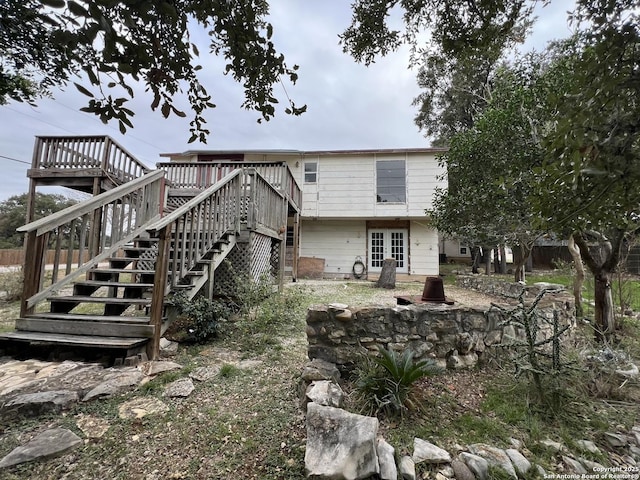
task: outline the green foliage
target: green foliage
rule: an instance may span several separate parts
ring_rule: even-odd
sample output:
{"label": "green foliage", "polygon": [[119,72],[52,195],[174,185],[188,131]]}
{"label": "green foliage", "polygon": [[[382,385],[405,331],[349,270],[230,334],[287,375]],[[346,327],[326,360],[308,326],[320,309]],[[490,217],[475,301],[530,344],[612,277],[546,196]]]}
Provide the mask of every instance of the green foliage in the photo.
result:
{"label": "green foliage", "polygon": [[[176,107],[181,96],[186,96],[193,112],[190,141],[205,141],[209,131],[205,125],[204,110],[216,107],[200,80],[204,68],[198,60],[199,51],[191,37],[197,37],[197,28],[207,30],[210,51],[226,60],[223,74],[231,76],[243,86],[245,95],[244,108],[260,112],[260,119],[269,120],[274,114],[278,99],[274,97],[273,85],[286,77],[294,84],[298,77],[297,66],[289,67],[272,42],[273,28],[265,19],[269,14],[266,0],[252,0],[241,2],[215,2],[205,1],[161,2],[143,1],[132,4],[126,2],[81,0],[7,0],[0,4],[0,105],[8,99],[33,102],[56,86],[65,86],[75,75],[87,78],[83,84],[74,82],[76,89],[87,97],[87,105],[80,110],[97,115],[104,123],[115,121],[123,133],[132,126],[133,111],[127,107],[127,102],[134,97],[136,83],[141,81],[151,97],[151,110],[159,109],[164,118],[172,114],[184,118],[187,114]],[[287,114],[300,115],[307,106],[297,107],[291,100],[285,110]]]}
{"label": "green foliage", "polygon": [[[0,248],[10,249],[23,248],[24,238],[22,233],[15,232],[17,228],[25,225],[26,221],[28,193],[13,196],[4,201],[0,202]],[[40,219],[71,206],[77,203],[77,201],[59,194],[48,194],[36,193],[34,204],[34,220]],[[60,232],[61,235],[68,237],[71,232]],[[55,242],[55,237],[49,241]]]}
{"label": "green foliage", "polygon": [[355,388],[359,398],[359,402],[364,410],[369,413],[401,414],[405,411],[419,407],[410,394],[415,382],[423,377],[435,374],[440,370],[432,360],[426,360],[414,361],[414,352],[408,349],[399,354],[393,350],[379,349],[380,356],[365,356],[356,368]]}
{"label": "green foliage", "polygon": [[210,338],[218,336],[220,320],[228,317],[231,314],[228,308],[223,302],[215,302],[201,295],[191,299],[181,292],[172,298],[173,305],[177,308],[179,312],[189,320],[187,327],[188,338],[198,343],[203,343],[210,339]]}

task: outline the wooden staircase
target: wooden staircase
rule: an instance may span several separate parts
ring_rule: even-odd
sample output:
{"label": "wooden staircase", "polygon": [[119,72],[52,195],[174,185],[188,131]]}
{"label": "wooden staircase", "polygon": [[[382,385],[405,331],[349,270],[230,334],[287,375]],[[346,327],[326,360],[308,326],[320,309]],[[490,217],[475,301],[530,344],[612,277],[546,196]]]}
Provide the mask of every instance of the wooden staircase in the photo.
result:
{"label": "wooden staircase", "polygon": [[[4,334],[0,338],[40,345],[51,344],[121,350],[125,356],[132,356],[154,336],[155,330],[149,315],[156,271],[157,239],[138,237],[129,245],[123,247],[105,263],[92,268],[87,272],[86,279],[73,282],[69,294],[53,295],[46,298],[47,309],[27,314],[16,320],[16,331]],[[235,235],[227,235],[176,285],[174,291],[196,292],[202,288],[211,268],[215,269],[225,258],[235,243]],[[161,335],[169,325],[169,312],[162,316]],[[171,248],[171,254],[179,257],[180,251]],[[165,307],[172,308],[170,302]]]}
{"label": "wooden staircase", "polygon": [[[112,189],[43,219],[33,221],[17,230],[26,234],[25,248],[24,283],[20,315],[15,324],[15,332],[0,333],[0,342],[13,346],[74,347],[103,352],[109,350],[128,357],[145,351],[149,359],[158,358],[160,339],[176,313],[171,301],[172,294],[183,291],[189,299],[200,293],[212,298],[215,271],[235,247],[242,232],[257,232],[283,242],[282,225],[286,225],[289,199],[254,168],[236,168],[232,170],[225,167],[224,176],[197,189],[175,189],[167,179],[167,169],[146,172]],[[70,153],[72,147],[43,148],[37,150]],[[47,249],[56,251],[53,263],[46,260]],[[66,178],[73,178],[73,168],[65,170]],[[80,156],[84,163],[88,156],[86,148]],[[76,263],[71,260],[74,251],[79,255]],[[279,181],[291,189],[293,183]],[[55,177],[60,175],[59,168],[55,168]],[[43,179],[46,172],[38,170]]]}

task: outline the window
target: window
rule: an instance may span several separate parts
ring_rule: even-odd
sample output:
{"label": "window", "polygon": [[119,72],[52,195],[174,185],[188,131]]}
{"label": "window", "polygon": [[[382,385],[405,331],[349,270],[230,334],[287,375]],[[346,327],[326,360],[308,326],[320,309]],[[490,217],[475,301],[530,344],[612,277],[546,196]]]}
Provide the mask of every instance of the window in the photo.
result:
{"label": "window", "polygon": [[460,254],[463,255],[467,255],[467,247],[460,247]]}
{"label": "window", "polygon": [[405,160],[381,160],[376,163],[377,187],[377,203],[406,203],[406,187]]}
{"label": "window", "polygon": [[304,162],[304,183],[317,183],[317,162]]}
{"label": "window", "polygon": [[286,232],[286,246],[291,248],[294,244],[294,227],[292,226],[288,226]]}

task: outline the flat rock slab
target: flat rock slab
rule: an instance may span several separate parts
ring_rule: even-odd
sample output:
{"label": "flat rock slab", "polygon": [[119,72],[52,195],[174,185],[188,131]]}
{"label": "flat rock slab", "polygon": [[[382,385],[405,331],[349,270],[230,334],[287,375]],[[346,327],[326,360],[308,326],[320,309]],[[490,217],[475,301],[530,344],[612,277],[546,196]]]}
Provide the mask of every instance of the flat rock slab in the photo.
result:
{"label": "flat rock slab", "polygon": [[129,419],[141,418],[151,414],[166,413],[170,408],[164,403],[158,399],[153,397],[139,397],[123,403],[118,409],[120,418]]}
{"label": "flat rock slab", "polygon": [[76,416],[76,424],[86,437],[92,439],[97,439],[102,437],[107,432],[111,425],[110,425],[109,421],[103,418],[92,415],[80,414]]}
{"label": "flat rock slab", "polygon": [[183,368],[180,364],[174,362],[168,361],[151,361],[144,367],[145,373],[150,376],[158,375],[165,372],[170,371],[179,370]]}
{"label": "flat rock slab", "polygon": [[141,370],[135,369],[129,370],[113,371],[106,375],[104,381],[88,392],[82,400],[84,401],[88,401],[95,398],[113,395],[130,389],[140,384],[143,380],[147,378]]}
{"label": "flat rock slab", "polygon": [[167,385],[164,392],[164,396],[173,398],[180,397],[187,397],[194,391],[195,387],[191,378],[183,378],[175,381]]}
{"label": "flat rock slab", "polygon": [[414,438],[414,447],[413,460],[415,464],[423,463],[432,464],[450,463],[452,459],[449,453],[445,450],[429,442],[419,438]]}
{"label": "flat rock slab", "polygon": [[22,394],[3,404],[0,412],[5,415],[10,415],[14,414],[23,415],[38,415],[47,412],[58,412],[69,407],[79,401],[78,391],[62,390],[60,391],[50,391]]}
{"label": "flat rock slab", "polygon": [[61,428],[55,428],[44,432],[33,439],[25,445],[17,447],[0,461],[0,468],[8,467],[42,458],[47,458],[61,455],[83,443],[81,438],[69,430]]}
{"label": "flat rock slab", "polygon": [[210,366],[197,367],[193,371],[189,373],[189,377],[197,381],[202,382],[206,382],[216,377],[219,373],[222,367],[218,365]]}

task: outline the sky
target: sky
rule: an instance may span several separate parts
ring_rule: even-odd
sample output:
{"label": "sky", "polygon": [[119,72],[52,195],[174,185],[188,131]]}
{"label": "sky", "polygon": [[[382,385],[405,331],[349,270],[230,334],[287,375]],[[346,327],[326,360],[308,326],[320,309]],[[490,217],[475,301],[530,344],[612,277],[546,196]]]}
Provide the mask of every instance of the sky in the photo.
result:
{"label": "sky", "polygon": [[[30,165],[35,136],[109,135],[137,158],[152,168],[161,161],[160,154],[196,149],[227,150],[285,149],[312,150],[409,148],[430,146],[430,139],[424,137],[413,122],[417,109],[411,102],[420,92],[416,82],[417,71],[409,69],[409,49],[404,47],[367,67],[357,63],[341,49],[338,36],[349,25],[351,16],[350,2],[335,0],[272,0],[269,20],[274,26],[274,44],[284,54],[288,65],[299,64],[299,80],[294,86],[285,82],[286,93],[280,84],[274,90],[282,105],[288,93],[298,107],[306,103],[308,111],[297,118],[280,111],[268,122],[257,123],[258,113],[242,109],[243,91],[231,78],[223,75],[224,60],[206,54],[206,34],[202,31],[191,36],[200,46],[204,83],[217,106],[205,114],[211,134],[206,144],[189,143],[189,112],[184,120],[174,116],[167,119],[150,109],[151,99],[140,88],[128,107],[135,111],[134,128],[121,135],[116,124],[103,125],[95,116],[78,111],[88,100],[71,85],[53,92],[54,98],[39,100],[37,108],[14,102],[0,107],[0,201],[28,191],[27,169]],[[559,0],[537,11],[538,19],[522,50],[542,49],[548,40],[570,36],[566,13],[574,1]],[[69,193],[66,189],[43,189],[43,193]]]}

